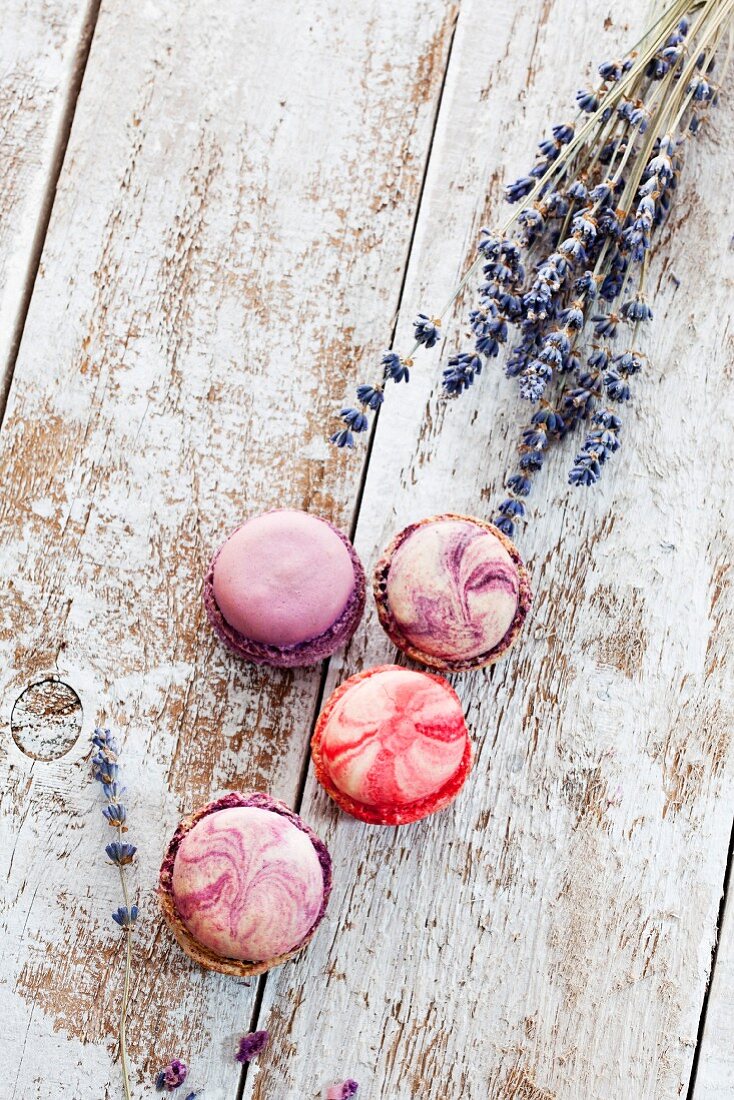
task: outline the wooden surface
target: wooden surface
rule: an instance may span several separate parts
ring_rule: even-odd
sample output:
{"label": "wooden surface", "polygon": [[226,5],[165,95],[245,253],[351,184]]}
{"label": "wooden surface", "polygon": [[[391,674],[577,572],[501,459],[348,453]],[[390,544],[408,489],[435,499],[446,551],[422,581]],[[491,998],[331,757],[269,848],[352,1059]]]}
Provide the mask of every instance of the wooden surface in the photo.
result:
{"label": "wooden surface", "polygon": [[[280,502],[312,509],[356,531],[356,544],[368,568],[399,525],[445,509],[485,514],[500,487],[523,413],[498,367],[460,402],[445,406],[433,394],[440,358],[422,355],[408,388],[394,389],[380,419],[359,510],[363,454],[334,456],[323,440],[328,415],[390,341],[395,310],[401,348],[417,308],[441,304],[463,266],[478,228],[499,210],[501,182],[524,168],[548,123],[562,118],[588,65],[634,40],[644,14],[631,0],[608,7],[576,0],[435,0],[257,4],[102,0],[0,432],[0,797],[1,1097],[119,1098],[114,1036],[122,973],[109,911],[119,903],[95,791],[88,781],[86,736],[99,718],[121,731],[143,911],[130,1027],[136,1098],[151,1095],[153,1071],[174,1055],[184,1057],[208,1100],[236,1100],[241,1075],[232,1057],[235,1038],[255,1023],[272,1031],[271,1049],[244,1077],[245,1100],[314,1100],[333,1077],[355,1076],[365,1100],[637,1100],[734,1095],[730,1034],[734,933],[725,926],[703,1029],[701,1025],[733,818],[731,547],[734,402],[728,310],[734,276],[730,187],[734,111],[727,100],[692,153],[666,244],[654,265],[655,309],[650,361],[625,422],[624,445],[597,491],[566,488],[570,451],[555,456],[538,485],[533,521],[519,539],[538,593],[532,618],[513,654],[491,672],[456,677],[477,748],[477,768],[457,804],[438,818],[397,830],[365,827],[337,813],[307,772],[307,739],[320,702],[321,672],[254,671],[223,651],[205,625],[200,587],[209,554],[241,517]],[[159,924],[152,896],[158,860],[180,813],[230,786],[266,788],[295,805],[331,845],[337,880],[326,921],[305,956],[250,986],[194,969]],[[394,656],[371,608],[348,650],[329,663],[326,690],[348,673]],[[42,45],[62,21],[71,53],[83,52],[84,14],[10,0]],[[21,171],[45,195],[51,173],[20,140]],[[33,233],[0,240],[15,265],[33,267]],[[48,49],[33,54],[38,86],[50,86]],[[11,178],[2,204],[33,201]],[[27,49],[28,36],[13,33],[2,51]]]}
{"label": "wooden surface", "polygon": [[40,251],[56,180],[62,160],[96,8],[95,0],[11,0],[3,6],[0,39],[0,164],[3,168],[0,189],[0,405],[4,402]]}

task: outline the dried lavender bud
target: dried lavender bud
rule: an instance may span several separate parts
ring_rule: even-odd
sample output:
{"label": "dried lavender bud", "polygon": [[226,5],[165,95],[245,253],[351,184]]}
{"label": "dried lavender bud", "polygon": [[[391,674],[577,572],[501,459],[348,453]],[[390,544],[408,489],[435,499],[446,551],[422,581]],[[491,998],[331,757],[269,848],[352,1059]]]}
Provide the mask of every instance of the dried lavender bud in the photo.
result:
{"label": "dried lavender bud", "polygon": [[248,1062],[261,1053],[267,1046],[270,1040],[270,1036],[268,1030],[262,1030],[249,1033],[241,1038],[239,1042],[237,1051],[235,1055],[235,1060],[243,1064]]}

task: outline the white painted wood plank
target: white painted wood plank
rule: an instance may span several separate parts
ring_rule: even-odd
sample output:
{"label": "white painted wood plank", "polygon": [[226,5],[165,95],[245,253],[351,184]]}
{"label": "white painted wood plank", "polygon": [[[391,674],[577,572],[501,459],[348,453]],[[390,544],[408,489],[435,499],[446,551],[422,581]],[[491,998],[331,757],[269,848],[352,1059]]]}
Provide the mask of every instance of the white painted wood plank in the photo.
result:
{"label": "white painted wood plank", "polygon": [[[302,806],[333,848],[336,885],[325,932],[295,970],[268,978],[259,1024],[274,1033],[270,1050],[247,1079],[246,1100],[300,1100],[334,1077],[355,1077],[366,1100],[424,1100],[666,1100],[685,1095],[710,959],[731,823],[734,776],[732,721],[734,395],[729,307],[734,279],[734,255],[728,247],[734,110],[725,102],[710,133],[693,149],[666,244],[652,268],[655,316],[649,348],[651,364],[625,417],[624,444],[599,488],[586,493],[565,486],[573,443],[551,460],[533,499],[534,519],[518,542],[529,563],[537,596],[532,618],[511,656],[490,672],[456,677],[478,751],[474,774],[455,805],[435,819],[397,830],[364,826],[340,814],[310,779]],[[644,14],[632,1],[602,9],[595,3],[469,0],[463,3],[399,327],[405,348],[414,313],[444,302],[480,226],[499,211],[499,185],[532,162],[533,144],[551,121],[562,121],[589,60],[617,54],[634,36]],[[393,388],[380,419],[356,540],[369,565],[399,527],[424,516],[448,510],[486,515],[497,496],[526,412],[499,366],[461,400],[447,406],[434,397],[439,361],[427,354],[417,361],[409,387]],[[372,611],[342,661],[333,661],[327,689],[350,673],[394,657]]]}
{"label": "white painted wood plank", "polygon": [[0,167],[3,175],[0,184],[0,395],[4,393],[33,262],[37,235],[41,230],[58,157],[62,154],[67,112],[74,93],[77,68],[87,46],[96,6],[88,0],[10,0],[3,4],[0,38]]}
{"label": "white painted wood plank", "polygon": [[[0,559],[11,584],[0,593],[0,874],[6,882],[0,918],[2,960],[0,1074],[10,1100],[54,1094],[77,1100],[119,1097],[119,1068],[111,1064],[122,971],[108,912],[119,903],[114,876],[101,857],[104,833],[81,739],[61,760],[43,763],[24,756],[9,735],[11,707],[28,684],[51,674],[69,683],[83,703],[83,739],[99,717],[121,732],[130,805],[130,838],[139,844],[143,919],[129,1039],[137,1096],[148,1096],[155,1068],[175,1054],[191,1062],[192,1085],[205,1086],[207,1100],[232,1100],[238,1079],[233,1040],[248,1028],[255,988],[194,969],[161,929],[152,895],[162,851],[180,813],[229,786],[267,788],[289,801],[296,798],[320,673],[256,671],[225,654],[205,624],[200,588],[211,552],[243,516],[278,504],[309,507],[346,526],[359,479],[358,462],[335,484],[322,428],[334,397],[363,355],[371,361],[389,338],[453,23],[454,9],[444,0],[395,6],[387,0],[266,5],[229,0],[124,3],[110,0],[100,14],[0,439]],[[19,740],[33,735],[34,723],[23,718]]]}

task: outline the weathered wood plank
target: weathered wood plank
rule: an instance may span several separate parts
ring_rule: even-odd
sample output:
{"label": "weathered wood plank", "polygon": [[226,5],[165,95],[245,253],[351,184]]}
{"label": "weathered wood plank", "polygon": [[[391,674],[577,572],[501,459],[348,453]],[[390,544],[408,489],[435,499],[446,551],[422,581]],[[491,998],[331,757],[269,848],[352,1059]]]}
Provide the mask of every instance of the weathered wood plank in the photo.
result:
{"label": "weathered wood plank", "polygon": [[44,226],[66,134],[68,113],[77,92],[79,68],[87,50],[97,5],[89,0],[13,0],[3,5],[0,39],[0,165],[3,173],[0,188],[0,415],[12,361],[37,253],[38,238]]}
{"label": "weathered wood plank", "polygon": [[[346,526],[360,475],[357,463],[334,482],[322,429],[334,397],[363,355],[371,360],[389,339],[454,19],[448,0],[333,2],[318,7],[296,0],[276,5],[180,0],[170,3],[105,3],[97,26],[0,439],[0,554],[8,585],[0,595],[0,873],[3,877],[0,1077],[10,1098],[47,1096],[49,1086],[74,1100],[119,1096],[113,1035],[121,985],[120,960],[108,913],[118,902],[114,874],[103,862],[104,831],[87,771],[85,738],[99,717],[122,734],[132,839],[139,844],[143,919],[130,1036],[137,1095],[149,1095],[153,1070],[174,1054],[188,1059],[209,1100],[234,1097],[240,1071],[232,1059],[234,1041],[249,1025],[255,987],[200,972],[182,956],[158,922],[152,894],[162,849],[181,811],[230,786],[267,788],[293,802],[305,755],[320,673],[256,671],[227,656],[206,626],[200,586],[211,552],[244,515],[282,503],[311,508]],[[13,741],[10,712],[24,688],[48,676],[68,683],[84,706],[83,735],[67,755],[44,762],[22,754],[32,722],[19,710]],[[45,757],[54,748],[35,738]],[[69,697],[49,687],[50,700]]]}
{"label": "weathered wood plank", "polygon": [[[731,581],[734,474],[731,301],[734,256],[726,245],[731,218],[730,157],[734,112],[728,102],[691,156],[665,248],[653,267],[655,311],[648,370],[636,387],[635,407],[625,418],[624,446],[598,489],[585,493],[564,485],[574,451],[555,455],[536,491],[533,522],[520,540],[538,592],[532,618],[514,652],[491,672],[457,677],[477,749],[476,771],[457,803],[440,817],[398,830],[366,827],[339,814],[310,779],[302,808],[333,847],[336,885],[326,930],[296,969],[268,976],[259,1023],[274,1033],[270,1050],[247,1079],[247,1100],[298,1100],[332,1077],[354,1076],[369,1099],[665,1100],[685,1094],[710,958],[730,830],[734,772],[731,687],[734,596]],[[550,121],[561,121],[588,59],[614,55],[634,36],[644,12],[632,1],[608,8],[567,0],[516,3],[467,0],[462,6],[400,322],[401,347],[410,346],[409,322],[419,309],[444,302],[480,225],[495,220],[500,180],[517,175],[532,159],[533,143]],[[403,524],[446,510],[486,514],[501,485],[524,414],[500,368],[459,401],[447,406],[433,396],[439,363],[426,356],[417,363],[409,387],[394,388],[381,416],[357,534],[357,546],[368,564]],[[345,675],[394,656],[372,612],[343,660],[331,663],[329,690]]]}

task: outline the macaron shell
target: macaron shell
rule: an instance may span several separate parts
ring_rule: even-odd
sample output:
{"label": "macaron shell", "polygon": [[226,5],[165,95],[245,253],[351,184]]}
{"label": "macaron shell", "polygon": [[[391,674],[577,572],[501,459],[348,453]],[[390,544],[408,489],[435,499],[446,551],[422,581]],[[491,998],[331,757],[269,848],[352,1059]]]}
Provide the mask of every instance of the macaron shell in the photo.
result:
{"label": "macaron shell", "polygon": [[[309,943],[322,919],[330,896],[332,880],[331,858],[325,844],[296,813],[283,803],[262,792],[231,792],[207,804],[181,820],[168,846],[161,866],[158,890],[158,901],[167,924],[182,949],[191,959],[204,968],[237,977],[249,977],[263,973],[294,957]],[[312,927],[302,941],[291,950],[264,961],[241,960],[221,956],[202,945],[191,935],[177,910],[173,894],[173,871],[177,852],[184,837],[199,821],[222,809],[241,806],[260,807],[281,815],[298,827],[309,839],[314,847],[323,876],[323,896],[320,910]]]}
{"label": "macaron shell", "polygon": [[[466,671],[481,668],[494,663],[511,647],[522,627],[532,603],[532,594],[527,570],[517,549],[511,539],[492,524],[474,517],[451,513],[447,513],[426,518],[399,531],[378,562],[373,575],[373,590],[381,625],[396,646],[412,659],[427,667],[448,672]],[[417,531],[445,521],[468,523],[491,533],[509,557],[517,574],[517,593],[515,613],[504,635],[486,650],[469,657],[440,654],[438,641],[434,642],[430,652],[408,636],[392,610],[389,597],[389,574],[395,556],[406,541]],[[498,602],[505,603],[504,596]]]}
{"label": "macaron shell", "polygon": [[[390,665],[379,666],[348,679],[331,695],[319,717],[312,741],[312,755],[317,779],[338,805],[350,815],[371,824],[392,825],[411,823],[446,807],[458,795],[471,769],[472,751],[458,696],[443,678]],[[396,673],[407,681],[403,688],[396,686]],[[416,689],[411,680],[420,677],[425,682]]]}
{"label": "macaron shell", "polygon": [[183,837],[174,862],[172,886],[175,905],[185,925],[197,941],[217,955],[261,963],[291,950],[307,936],[320,911],[323,898],[323,878],[316,851],[305,833],[280,814],[258,807],[229,807],[203,818]]}
{"label": "macaron shell", "polygon": [[387,578],[387,597],[393,617],[412,644],[426,654],[458,660],[472,659],[490,650],[502,640],[513,621],[517,608],[519,585],[518,571],[508,552],[491,531],[465,521],[445,521],[418,527],[395,549]]}
{"label": "macaron shell", "polygon": [[253,517],[234,532],[221,548],[214,567],[213,589],[217,604],[224,618],[237,632],[258,643],[283,648],[305,643],[319,637],[341,617],[355,586],[355,573],[351,557],[343,540],[327,522],[309,513],[284,509]]}
{"label": "macaron shell", "polygon": [[323,520],[339,538],[349,554],[354,574],[354,588],[342,613],[332,626],[317,637],[306,642],[284,647],[265,644],[246,637],[227,622],[218,606],[214,591],[214,573],[221,550],[214,556],[204,582],[203,598],[208,619],[216,634],[227,647],[248,662],[258,665],[286,668],[311,666],[331,655],[352,637],[362,617],[366,600],[366,580],[363,566],[350,540],[337,528]]}

